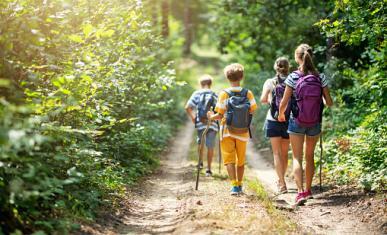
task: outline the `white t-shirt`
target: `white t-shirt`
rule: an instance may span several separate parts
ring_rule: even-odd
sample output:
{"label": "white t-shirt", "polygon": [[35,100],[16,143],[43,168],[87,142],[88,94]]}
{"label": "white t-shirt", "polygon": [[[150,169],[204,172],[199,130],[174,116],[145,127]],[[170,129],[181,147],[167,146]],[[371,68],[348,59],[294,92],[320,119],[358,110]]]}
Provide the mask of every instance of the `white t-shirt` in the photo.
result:
{"label": "white t-shirt", "polygon": [[[263,86],[263,91],[261,92],[265,93],[268,89],[270,91],[268,95],[268,103],[271,104],[272,100],[272,91],[274,90],[275,86],[277,83],[277,76],[273,78],[271,78],[266,80]],[[269,109],[266,116],[266,120],[274,121],[278,121],[274,119],[271,114],[270,109]],[[285,81],[286,77],[281,77],[279,78],[283,81]]]}

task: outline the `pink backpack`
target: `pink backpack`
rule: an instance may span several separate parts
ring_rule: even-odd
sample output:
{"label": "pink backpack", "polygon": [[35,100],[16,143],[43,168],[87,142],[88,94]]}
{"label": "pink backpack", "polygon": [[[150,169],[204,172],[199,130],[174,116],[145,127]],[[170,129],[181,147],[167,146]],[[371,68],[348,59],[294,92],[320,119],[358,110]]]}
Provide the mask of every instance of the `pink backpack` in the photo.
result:
{"label": "pink backpack", "polygon": [[323,105],[322,98],[322,84],[319,76],[313,75],[314,74],[305,75],[300,71],[296,71],[294,72],[300,76],[296,83],[295,92],[296,100],[298,110],[298,114],[295,119],[296,123],[300,126],[305,127],[312,127],[321,122],[322,110]]}

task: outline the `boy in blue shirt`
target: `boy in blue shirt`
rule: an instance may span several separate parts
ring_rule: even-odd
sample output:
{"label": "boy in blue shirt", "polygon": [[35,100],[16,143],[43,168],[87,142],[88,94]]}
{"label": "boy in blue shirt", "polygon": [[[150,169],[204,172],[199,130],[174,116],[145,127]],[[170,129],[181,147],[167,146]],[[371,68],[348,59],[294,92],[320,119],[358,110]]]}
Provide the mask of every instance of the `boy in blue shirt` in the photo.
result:
{"label": "boy in blue shirt", "polygon": [[[208,120],[207,117],[207,111],[213,110],[217,101],[217,96],[211,89],[213,78],[209,75],[202,75],[199,80],[202,89],[196,91],[192,94],[185,107],[186,112],[194,124],[198,134],[197,139],[199,156],[202,158],[203,149],[200,149],[200,145],[203,132],[206,129]],[[211,122],[210,126],[205,139],[205,144],[207,148],[207,164],[206,176],[212,176],[211,165],[214,153],[215,138],[218,131],[218,126],[216,122]],[[198,167],[203,167],[202,159],[200,159],[200,166]]]}

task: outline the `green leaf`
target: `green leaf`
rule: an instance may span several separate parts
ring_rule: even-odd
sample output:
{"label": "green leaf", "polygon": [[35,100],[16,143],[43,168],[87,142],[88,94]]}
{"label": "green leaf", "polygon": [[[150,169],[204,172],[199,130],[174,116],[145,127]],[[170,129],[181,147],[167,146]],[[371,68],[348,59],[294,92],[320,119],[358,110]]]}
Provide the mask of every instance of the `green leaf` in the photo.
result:
{"label": "green leaf", "polygon": [[93,30],[93,26],[91,24],[87,24],[83,26],[83,32],[85,36],[85,38],[88,38],[91,34]]}
{"label": "green leaf", "polygon": [[69,38],[71,41],[79,43],[83,43],[84,41],[81,36],[73,34],[74,35],[70,35]]}

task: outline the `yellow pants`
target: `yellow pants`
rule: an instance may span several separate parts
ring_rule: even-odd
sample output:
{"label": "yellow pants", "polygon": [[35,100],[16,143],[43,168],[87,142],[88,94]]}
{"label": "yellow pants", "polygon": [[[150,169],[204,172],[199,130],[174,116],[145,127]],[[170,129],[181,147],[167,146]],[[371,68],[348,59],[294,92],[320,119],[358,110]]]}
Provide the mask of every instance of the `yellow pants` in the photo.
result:
{"label": "yellow pants", "polygon": [[245,163],[245,158],[247,142],[246,141],[242,141],[238,139],[231,137],[226,137],[222,139],[221,144],[221,151],[224,162],[225,165],[230,164],[237,164],[237,166],[243,166]]}

